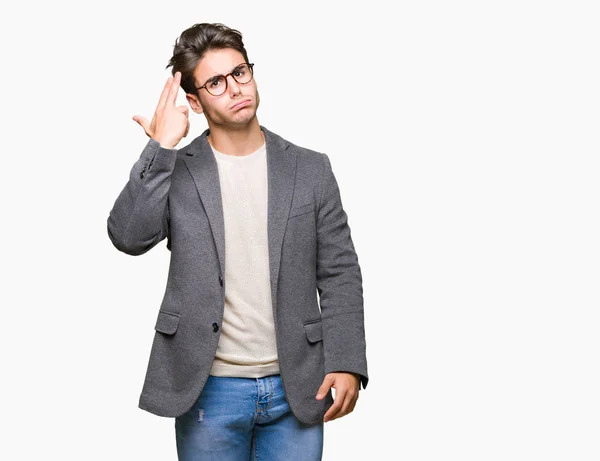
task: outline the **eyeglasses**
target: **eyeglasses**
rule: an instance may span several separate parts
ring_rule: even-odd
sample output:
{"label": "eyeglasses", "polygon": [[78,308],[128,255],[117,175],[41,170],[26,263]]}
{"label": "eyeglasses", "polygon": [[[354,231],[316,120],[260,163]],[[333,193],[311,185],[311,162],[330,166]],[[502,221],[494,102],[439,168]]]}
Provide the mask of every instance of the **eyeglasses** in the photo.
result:
{"label": "eyeglasses", "polygon": [[214,96],[219,96],[225,93],[228,87],[228,82],[227,77],[231,75],[234,80],[239,84],[247,84],[253,79],[253,63],[242,63],[234,68],[231,72],[225,75],[218,75],[213,77],[206,81],[206,83],[202,86],[195,89],[200,90],[204,88],[210,94]]}

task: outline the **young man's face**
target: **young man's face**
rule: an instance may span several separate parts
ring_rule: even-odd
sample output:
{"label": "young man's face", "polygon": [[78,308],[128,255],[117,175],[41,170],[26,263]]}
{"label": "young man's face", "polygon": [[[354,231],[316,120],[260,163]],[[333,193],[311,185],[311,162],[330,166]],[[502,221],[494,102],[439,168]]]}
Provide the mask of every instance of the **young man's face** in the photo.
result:
{"label": "young man's face", "polygon": [[[248,83],[242,84],[236,82],[232,76],[227,76],[227,89],[223,94],[216,96],[211,94],[204,88],[198,90],[198,95],[185,95],[195,113],[204,113],[210,124],[233,128],[244,126],[248,124],[255,118],[260,99],[254,77]],[[225,75],[231,73],[239,65],[245,63],[244,57],[239,51],[228,48],[208,51],[197,65],[193,73],[196,87],[201,87],[210,79],[218,75]],[[209,82],[206,86],[213,90]]]}

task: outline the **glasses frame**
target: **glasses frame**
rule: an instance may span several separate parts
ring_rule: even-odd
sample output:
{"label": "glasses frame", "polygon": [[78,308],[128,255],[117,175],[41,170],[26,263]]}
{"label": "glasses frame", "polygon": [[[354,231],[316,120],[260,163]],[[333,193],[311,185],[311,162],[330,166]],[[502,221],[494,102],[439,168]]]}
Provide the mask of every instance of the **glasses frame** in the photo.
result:
{"label": "glasses frame", "polygon": [[[238,84],[243,85],[250,83],[253,79],[253,69],[254,63],[243,62],[235,66],[235,67],[230,73],[223,75],[217,75],[210,78],[201,87],[197,87],[196,90],[205,89],[210,95],[215,96],[220,96],[226,93],[228,88],[228,77],[231,76]],[[223,77],[225,82],[225,90],[221,93],[216,95],[210,92],[207,87],[208,83],[219,77]],[[251,76],[250,80],[244,83],[239,82],[233,74],[236,70],[236,69],[242,65],[246,65],[249,69]]]}

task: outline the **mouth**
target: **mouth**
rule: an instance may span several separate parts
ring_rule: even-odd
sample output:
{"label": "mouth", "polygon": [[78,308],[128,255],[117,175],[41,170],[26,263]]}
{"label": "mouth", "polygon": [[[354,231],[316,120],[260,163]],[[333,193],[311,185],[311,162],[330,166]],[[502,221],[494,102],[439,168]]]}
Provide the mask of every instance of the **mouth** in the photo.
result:
{"label": "mouth", "polygon": [[250,98],[245,100],[241,101],[232,106],[231,109],[238,109],[246,106],[250,104],[251,102]]}

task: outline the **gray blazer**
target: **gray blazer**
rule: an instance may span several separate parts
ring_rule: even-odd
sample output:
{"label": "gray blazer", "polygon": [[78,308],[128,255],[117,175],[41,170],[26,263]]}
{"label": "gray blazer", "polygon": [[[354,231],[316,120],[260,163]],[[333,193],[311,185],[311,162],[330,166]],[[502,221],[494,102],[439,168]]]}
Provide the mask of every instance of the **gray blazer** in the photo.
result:
{"label": "gray blazer", "polygon": [[[331,390],[321,402],[314,398],[327,373],[339,371],[359,373],[363,390],[368,381],[363,311],[362,276],[337,184],[327,155],[297,146],[260,126],[266,137],[268,176],[268,235],[270,278],[280,372],[287,399],[294,414],[305,423],[319,422],[333,402]],[[131,255],[141,255],[166,238],[171,257],[166,289],[157,316],[147,370],[138,407],[159,416],[176,417],[190,409],[199,396],[208,377],[218,344],[224,307],[224,280],[225,262],[224,224],[217,164],[207,139],[208,129],[189,144],[179,150],[162,148],[157,141],[150,139],[132,168],[128,181],[116,200],[107,220],[108,236],[117,249]]]}

